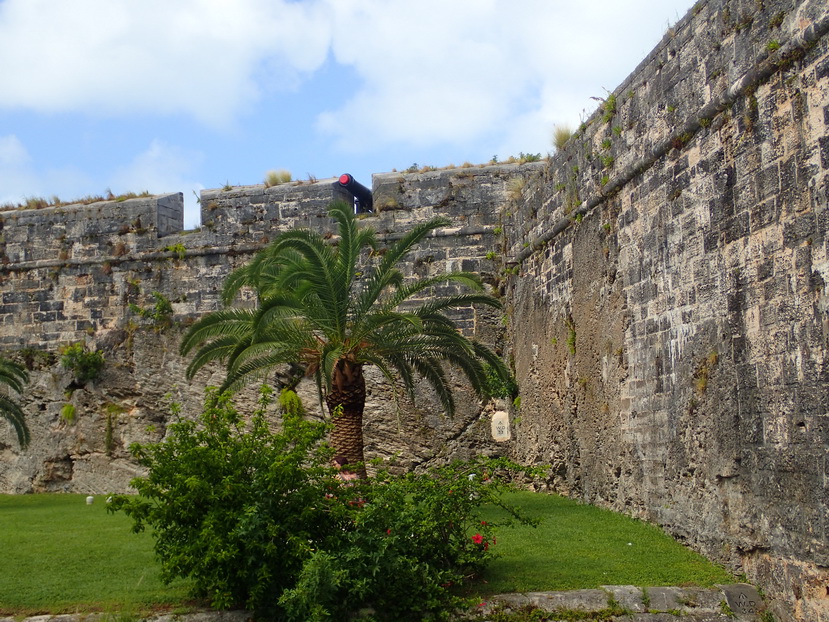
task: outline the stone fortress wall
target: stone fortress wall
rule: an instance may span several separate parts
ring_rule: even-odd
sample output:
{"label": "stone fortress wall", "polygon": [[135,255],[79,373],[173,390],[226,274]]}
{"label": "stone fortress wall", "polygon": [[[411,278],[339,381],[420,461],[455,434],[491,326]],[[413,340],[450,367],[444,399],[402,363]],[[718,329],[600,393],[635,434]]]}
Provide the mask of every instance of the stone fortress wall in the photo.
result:
{"label": "stone fortress wall", "polygon": [[[388,386],[371,391],[365,431],[368,457],[398,455],[407,468],[477,452],[507,452],[519,460],[552,465],[550,488],[656,522],[689,545],[744,573],[772,598],[778,619],[829,620],[829,379],[827,372],[829,241],[826,236],[829,187],[829,7],[817,0],[710,0],[698,2],[560,152],[546,163],[375,175],[372,188],[379,211],[364,220],[390,240],[417,220],[445,214],[454,223],[417,249],[406,269],[412,274],[457,268],[479,271],[504,299],[505,314],[460,314],[463,328],[504,350],[521,388],[520,410],[512,409],[513,441],[498,446],[489,439],[489,410],[468,399],[455,419],[443,419],[429,396],[397,409]],[[337,195],[330,181],[202,192],[202,229],[181,232],[181,195],[0,214],[0,346],[33,369],[24,399],[34,439],[30,450],[20,453],[9,430],[0,441],[0,491],[65,490],[100,492],[125,488],[136,469],[125,450],[130,442],[162,438],[167,423],[167,394],[195,413],[205,384],[219,382],[219,372],[205,373],[188,385],[177,349],[181,328],[216,307],[223,277],[282,229],[298,226],[332,230],[324,208]],[[58,362],[58,346],[80,340],[104,351],[108,362],[100,381],[76,388]],[[129,310],[129,303],[150,306],[154,290],[174,301],[174,327],[157,331]],[[73,422],[60,415],[67,401],[77,408]]]}
{"label": "stone fortress wall", "polygon": [[827,363],[829,255],[829,35],[829,6],[825,2],[713,1],[697,3],[556,158],[542,176],[530,182],[503,222],[505,254],[519,269],[507,292],[512,320],[508,340],[514,354],[522,398],[515,456],[526,461],[553,461],[555,489],[653,521],[707,555],[739,567],[770,594],[789,603],[778,612],[782,619],[829,620],[829,392]]}
{"label": "stone fortress wall", "polygon": [[[202,227],[196,231],[182,231],[183,207],[181,194],[93,204],[0,213],[2,241],[0,248],[0,341],[5,355],[23,361],[31,371],[31,381],[23,398],[34,440],[26,451],[20,451],[11,430],[0,439],[0,493],[54,490],[101,493],[126,489],[138,470],[128,454],[129,444],[163,438],[171,400],[182,404],[186,413],[197,414],[205,386],[221,384],[221,369],[204,371],[191,383],[184,378],[187,361],[177,354],[182,330],[202,314],[220,308],[220,293],[225,276],[273,238],[278,231],[301,227],[334,233],[335,225],[326,208],[334,200],[343,198],[331,179],[311,184],[290,184],[274,187],[255,186],[201,192]],[[446,171],[417,176],[415,183],[398,174],[389,178],[399,202],[365,217],[365,224],[375,228],[381,241],[388,242],[415,223],[441,214],[458,224],[438,231],[412,252],[406,271],[420,275],[462,269],[492,275],[495,263],[484,258],[492,243],[494,225],[508,180],[531,166],[504,165],[465,172]],[[369,457],[400,455],[399,462],[407,467],[493,449],[488,421],[476,399],[460,399],[456,417],[444,418],[433,396],[426,394],[414,404],[394,400],[393,389],[380,381],[370,390],[366,421],[366,452]],[[80,387],[60,363],[60,348],[78,342],[102,351],[107,361],[100,379]],[[494,344],[506,330],[492,314],[460,309],[456,318],[461,328]],[[172,326],[155,326],[129,307],[152,308],[156,291],[173,303]],[[319,404],[314,387],[301,386],[306,406],[313,409]],[[244,405],[257,397],[253,389],[239,396]],[[70,420],[60,414],[71,403],[76,415]]]}

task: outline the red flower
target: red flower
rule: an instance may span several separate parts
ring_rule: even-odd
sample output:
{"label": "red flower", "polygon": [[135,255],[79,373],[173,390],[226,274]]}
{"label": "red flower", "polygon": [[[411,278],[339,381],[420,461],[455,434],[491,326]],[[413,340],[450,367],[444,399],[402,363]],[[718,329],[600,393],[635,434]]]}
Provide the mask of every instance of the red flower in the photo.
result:
{"label": "red flower", "polygon": [[391,530],[389,527],[386,532],[388,536],[389,535],[391,534]]}
{"label": "red flower", "polygon": [[483,536],[479,533],[477,533],[473,536],[472,537],[472,541],[476,544],[482,544],[484,540]]}
{"label": "red flower", "polygon": [[480,523],[482,526],[486,526],[487,524],[487,522],[485,521],[481,521]]}

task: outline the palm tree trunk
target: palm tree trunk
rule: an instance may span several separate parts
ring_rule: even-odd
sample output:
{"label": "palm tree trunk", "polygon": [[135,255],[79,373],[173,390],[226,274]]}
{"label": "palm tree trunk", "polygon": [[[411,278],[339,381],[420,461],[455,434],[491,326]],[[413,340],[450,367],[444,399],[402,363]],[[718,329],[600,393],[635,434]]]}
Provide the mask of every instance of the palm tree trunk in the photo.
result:
{"label": "palm tree trunk", "polygon": [[337,466],[345,465],[345,472],[354,474],[361,479],[367,476],[364,461],[362,422],[366,396],[366,389],[361,365],[353,364],[341,359],[337,364],[332,385],[332,389],[326,397],[326,403],[332,418],[333,428],[330,438],[331,445],[335,452],[334,460]]}

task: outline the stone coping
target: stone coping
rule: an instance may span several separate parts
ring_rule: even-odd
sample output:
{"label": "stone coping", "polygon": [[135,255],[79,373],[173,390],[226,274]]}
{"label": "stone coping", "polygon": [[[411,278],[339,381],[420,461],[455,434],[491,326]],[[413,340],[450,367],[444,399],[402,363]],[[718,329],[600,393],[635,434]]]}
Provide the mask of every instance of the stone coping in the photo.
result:
{"label": "stone coping", "polygon": [[763,602],[756,588],[748,584],[719,585],[710,589],[695,587],[642,587],[629,585],[603,586],[599,589],[591,589],[550,592],[533,592],[495,595],[481,607],[484,613],[500,608],[516,610],[527,606],[547,611],[572,610],[588,612],[606,609],[612,604],[616,604],[627,612],[620,620],[633,621],[637,620],[657,622],[663,620],[703,621],[728,619],[747,622],[756,620],[763,607]]}
{"label": "stone coping", "polygon": [[[603,586],[599,589],[503,594],[493,596],[476,610],[478,620],[499,608],[516,610],[528,606],[552,612],[559,610],[598,611],[607,609],[612,600],[628,612],[617,619],[629,622],[667,622],[678,620],[685,622],[714,622],[728,619],[737,622],[756,621],[763,607],[763,601],[756,589],[749,584],[732,584],[710,589],[694,587],[667,587]],[[187,613],[164,613],[141,618],[115,613],[84,613],[33,616],[26,618],[0,617],[0,622],[137,622],[143,620],[150,622],[250,622],[254,615],[246,611],[199,611]]]}

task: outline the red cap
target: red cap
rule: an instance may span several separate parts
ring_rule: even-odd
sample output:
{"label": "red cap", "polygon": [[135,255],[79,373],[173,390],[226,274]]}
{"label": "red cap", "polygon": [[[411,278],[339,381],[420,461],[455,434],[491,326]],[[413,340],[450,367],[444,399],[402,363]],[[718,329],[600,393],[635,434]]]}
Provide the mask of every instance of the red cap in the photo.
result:
{"label": "red cap", "polygon": [[346,173],[347,174],[342,174],[339,178],[339,182],[341,185],[345,185],[349,183],[352,179],[351,175]]}

